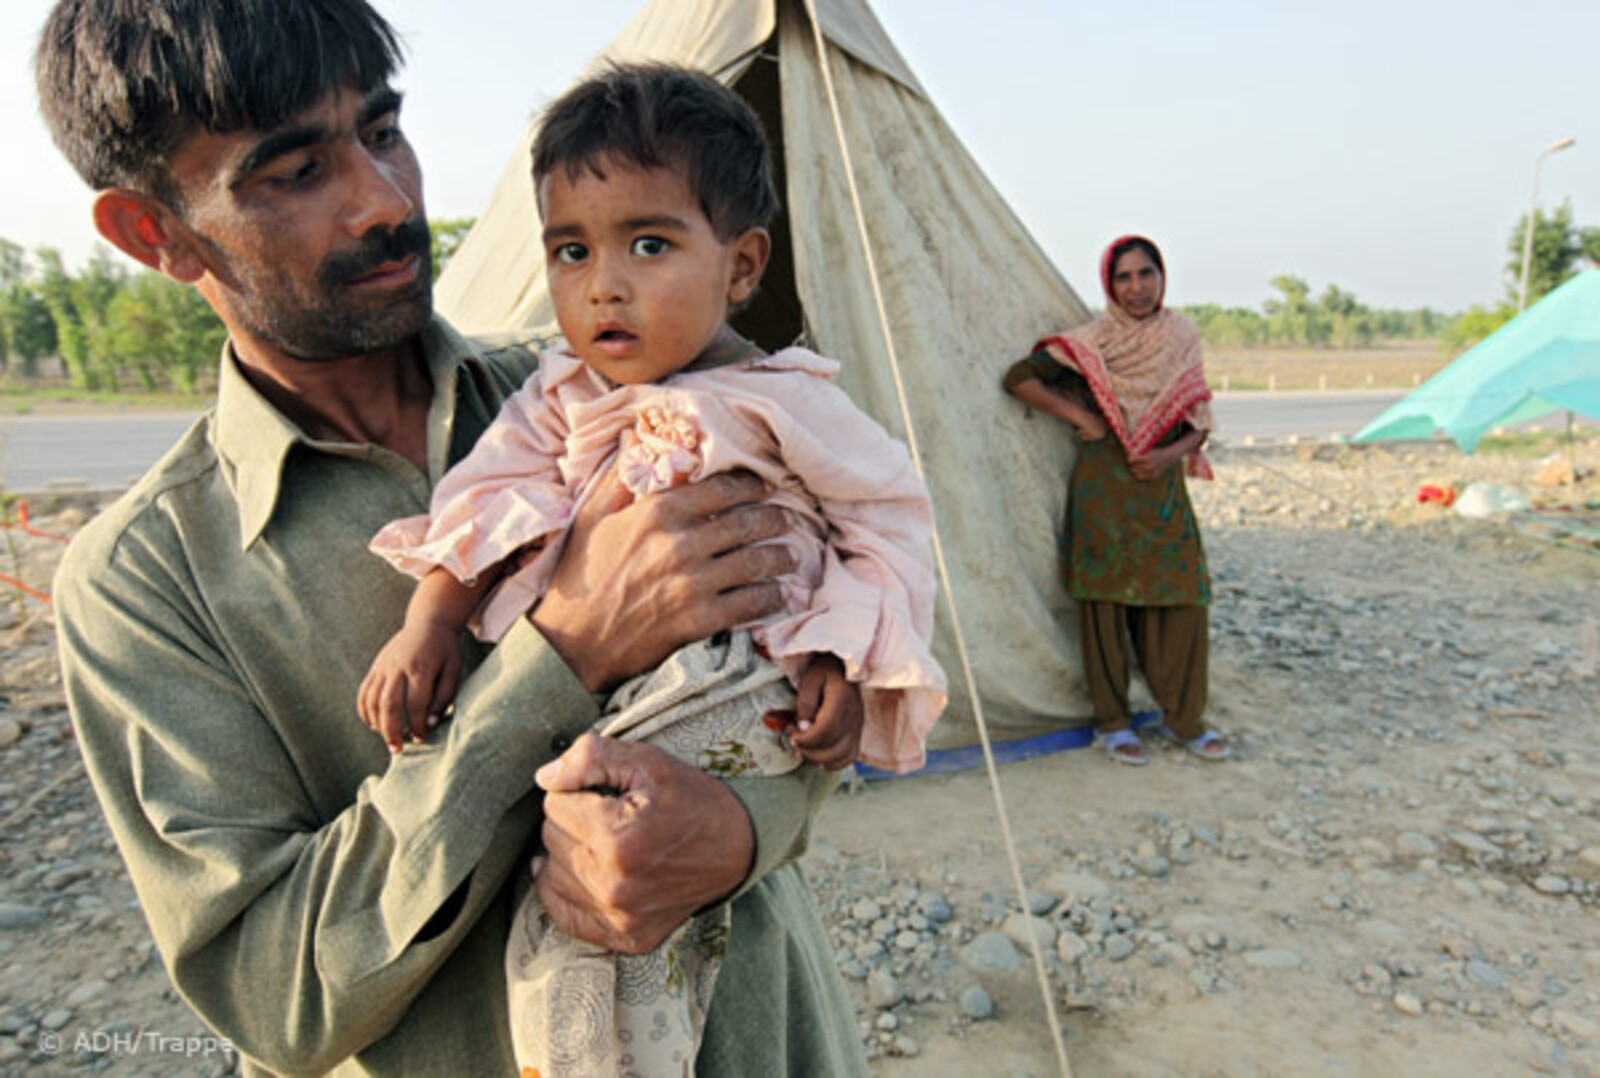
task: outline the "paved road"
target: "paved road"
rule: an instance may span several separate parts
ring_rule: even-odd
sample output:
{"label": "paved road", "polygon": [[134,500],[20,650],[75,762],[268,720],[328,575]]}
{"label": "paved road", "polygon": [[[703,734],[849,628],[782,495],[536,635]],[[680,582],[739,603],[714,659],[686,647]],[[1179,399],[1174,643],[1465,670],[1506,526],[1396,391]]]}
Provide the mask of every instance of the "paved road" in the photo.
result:
{"label": "paved road", "polygon": [[[183,413],[139,414],[80,417],[0,416],[0,490],[23,494],[65,487],[120,488],[135,479],[171,445],[195,418]],[[1241,446],[1251,441],[1324,440],[1337,435],[1352,435],[1405,393],[1396,389],[1329,393],[1259,392],[1219,394],[1214,404],[1220,443]],[[1557,416],[1543,421],[1546,427],[1560,422]]]}
{"label": "paved road", "polygon": [[66,417],[0,416],[0,491],[29,493],[58,488],[116,489],[126,486],[156,461],[194,421],[193,413],[138,413],[123,415],[99,415]]}
{"label": "paved road", "polygon": [[1304,440],[1326,440],[1336,435],[1351,436],[1407,393],[1400,390],[1359,390],[1340,392],[1235,392],[1217,394],[1213,404],[1218,439],[1225,444],[1236,445],[1249,440],[1282,441],[1292,437]]}

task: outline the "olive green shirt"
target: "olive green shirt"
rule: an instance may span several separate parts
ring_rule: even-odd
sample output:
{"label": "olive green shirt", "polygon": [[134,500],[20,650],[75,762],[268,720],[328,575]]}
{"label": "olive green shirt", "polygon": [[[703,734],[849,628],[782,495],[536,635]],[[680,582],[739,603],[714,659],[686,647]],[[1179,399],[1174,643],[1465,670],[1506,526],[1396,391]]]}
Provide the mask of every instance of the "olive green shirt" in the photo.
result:
{"label": "olive green shirt", "polygon": [[[83,531],[64,558],[55,585],[65,688],[88,769],[175,987],[204,1021],[245,1055],[247,1073],[438,1076],[515,1075],[504,998],[503,955],[515,889],[542,820],[532,776],[558,740],[585,730],[598,716],[595,701],[531,625],[519,623],[462,685],[455,715],[428,743],[394,758],[356,716],[356,691],[371,659],[401,622],[413,584],[365,549],[386,521],[427,511],[432,486],[471,446],[537,361],[524,346],[484,353],[436,318],[421,338],[435,392],[428,418],[427,475],[383,447],[311,441],[250,387],[225,349],[216,403],[149,474]],[[735,902],[730,955],[719,980],[697,1073],[723,1076],[864,1074],[852,1013],[794,858],[805,848],[812,813],[836,780],[808,767],[792,778],[733,781],[757,832],[756,864]]]}

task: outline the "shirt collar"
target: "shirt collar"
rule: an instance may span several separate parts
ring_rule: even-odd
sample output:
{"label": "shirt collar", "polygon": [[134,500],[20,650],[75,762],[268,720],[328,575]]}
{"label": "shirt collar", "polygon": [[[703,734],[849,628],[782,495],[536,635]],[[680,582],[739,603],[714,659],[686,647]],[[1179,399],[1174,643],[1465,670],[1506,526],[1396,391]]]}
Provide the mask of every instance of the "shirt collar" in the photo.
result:
{"label": "shirt collar", "polygon": [[[261,534],[274,513],[283,489],[286,462],[292,448],[299,444],[313,451],[338,452],[358,447],[314,441],[274,407],[250,384],[238,367],[230,342],[224,343],[219,372],[213,438],[224,475],[233,490],[238,510],[241,549],[248,549]],[[457,371],[464,364],[480,364],[484,361],[475,346],[436,314],[421,333],[420,341],[434,392],[428,415],[428,479],[430,488],[446,470],[456,405]]]}

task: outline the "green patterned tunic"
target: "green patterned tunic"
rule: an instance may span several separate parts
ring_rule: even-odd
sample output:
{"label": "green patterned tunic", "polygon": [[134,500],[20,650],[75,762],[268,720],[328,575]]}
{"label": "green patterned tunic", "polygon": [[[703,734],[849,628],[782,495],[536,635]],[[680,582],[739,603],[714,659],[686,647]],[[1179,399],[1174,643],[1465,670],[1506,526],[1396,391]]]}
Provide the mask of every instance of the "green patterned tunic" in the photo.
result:
{"label": "green patterned tunic", "polygon": [[[1210,584],[1202,542],[1181,467],[1171,467],[1159,478],[1146,482],[1136,479],[1129,469],[1126,451],[1112,434],[1097,442],[1079,442],[1079,454],[1071,479],[1065,521],[1059,542],[1062,582],[1072,599],[1114,602],[1134,606],[1207,606],[1210,601]],[[1095,410],[1095,406],[1082,377],[1041,351],[1017,363],[1005,375],[1006,388],[1033,377]],[[1187,424],[1178,424],[1160,443],[1165,446],[1188,432]]]}

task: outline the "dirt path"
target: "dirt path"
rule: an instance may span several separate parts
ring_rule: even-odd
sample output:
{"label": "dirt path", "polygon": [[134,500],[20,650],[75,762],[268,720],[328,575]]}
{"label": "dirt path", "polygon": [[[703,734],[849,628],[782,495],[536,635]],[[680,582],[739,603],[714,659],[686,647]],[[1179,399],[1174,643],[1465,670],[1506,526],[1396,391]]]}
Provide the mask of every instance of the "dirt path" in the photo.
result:
{"label": "dirt path", "polygon": [[[1034,916],[1016,910],[983,773],[890,781],[839,794],[824,807],[807,861],[879,1076],[1057,1074],[1033,967],[1010,938],[1042,935],[1076,1075],[1600,1075],[1600,591],[1600,556],[1552,546],[1415,501],[1420,484],[1484,479],[1530,491],[1537,462],[1436,450],[1320,450],[1226,454],[1216,484],[1195,488],[1216,584],[1212,723],[1232,735],[1238,758],[1215,766],[1158,744],[1147,769],[1114,768],[1094,749],[1008,765],[1001,771]],[[79,766],[55,673],[49,621],[41,603],[3,601],[0,614],[0,1073],[189,1076],[230,1070],[171,992]],[[20,543],[21,573],[47,582],[56,544]],[[40,525],[68,533],[82,521],[81,508],[47,510]],[[1580,447],[1582,465],[1600,467],[1600,441]],[[1577,497],[1600,499],[1592,478]]]}

